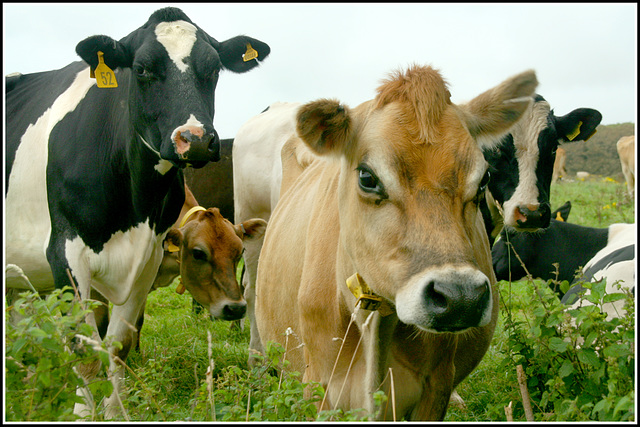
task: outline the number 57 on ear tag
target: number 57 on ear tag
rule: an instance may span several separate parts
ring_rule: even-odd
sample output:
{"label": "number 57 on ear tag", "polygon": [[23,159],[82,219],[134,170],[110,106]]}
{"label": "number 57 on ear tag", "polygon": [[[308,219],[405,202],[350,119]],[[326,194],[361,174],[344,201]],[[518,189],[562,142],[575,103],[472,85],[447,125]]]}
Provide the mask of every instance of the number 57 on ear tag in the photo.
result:
{"label": "number 57 on ear tag", "polygon": [[118,86],[116,80],[115,73],[104,63],[103,54],[102,50],[97,52],[99,62],[94,72],[92,77],[96,78],[96,83],[99,88],[114,88]]}

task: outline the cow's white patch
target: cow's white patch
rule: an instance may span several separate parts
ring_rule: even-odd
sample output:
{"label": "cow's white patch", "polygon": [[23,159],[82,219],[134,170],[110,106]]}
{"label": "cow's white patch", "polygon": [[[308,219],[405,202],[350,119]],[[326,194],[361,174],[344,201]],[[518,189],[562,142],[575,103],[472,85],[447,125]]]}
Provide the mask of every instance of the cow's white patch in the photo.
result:
{"label": "cow's white patch", "polygon": [[183,62],[185,58],[189,57],[196,40],[196,27],[188,22],[181,20],[170,22],[162,22],[157,25],[155,31],[156,37],[159,43],[163,45],[167,51],[169,56],[181,72],[185,72],[189,66]]}
{"label": "cow's white patch", "polygon": [[9,186],[5,201],[6,235],[6,262],[20,266],[36,289],[49,289],[53,281],[51,270],[46,258],[45,252],[51,230],[47,198],[46,181],[46,170],[48,159],[48,141],[52,128],[78,106],[89,90],[95,83],[95,79],[90,79],[88,69],[84,69],[76,75],[75,80],[67,90],[59,96],[34,124],[29,126],[22,137],[14,161],[9,179]]}
{"label": "cow's white patch", "polygon": [[539,194],[537,184],[536,169],[539,157],[538,138],[542,130],[546,129],[550,105],[545,101],[532,103],[522,117],[511,130],[518,160],[519,182],[511,198],[504,203],[504,224],[510,226],[517,226],[514,214],[516,207],[524,205],[539,205],[538,198]]}
{"label": "cow's white patch", "polygon": [[[608,294],[621,292],[618,288],[618,283],[623,289],[631,290],[635,287],[636,279],[635,273],[636,267],[636,258],[634,253],[634,259],[615,262],[608,264],[598,271],[594,273],[591,281],[598,281],[606,278],[606,291]],[[631,224],[620,223],[610,225],[607,245],[599,251],[583,267],[584,272],[614,252],[630,245],[635,245],[637,240],[637,228],[636,224]],[[604,303],[602,309],[606,315],[608,320],[614,317],[624,316],[626,312],[624,309],[624,300]],[[572,305],[572,310],[580,306],[593,305],[588,300],[581,298]]]}
{"label": "cow's white patch", "polygon": [[156,236],[147,221],[124,232],[119,231],[112,235],[101,251],[97,253],[90,249],[79,236],[65,243],[65,254],[72,272],[77,279],[81,288],[89,284],[115,305],[121,305],[126,302],[135,284],[147,263],[156,263],[156,272],[162,258],[162,236]]}

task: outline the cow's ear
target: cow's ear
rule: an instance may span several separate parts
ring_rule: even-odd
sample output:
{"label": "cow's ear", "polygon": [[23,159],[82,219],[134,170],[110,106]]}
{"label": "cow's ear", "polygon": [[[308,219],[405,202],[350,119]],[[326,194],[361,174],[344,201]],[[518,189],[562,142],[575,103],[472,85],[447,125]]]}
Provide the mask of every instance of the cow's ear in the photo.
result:
{"label": "cow's ear", "polygon": [[322,155],[331,154],[340,155],[345,153],[352,129],[352,123],[351,112],[349,108],[340,104],[338,100],[321,99],[304,105],[298,110],[297,117],[297,131],[300,138],[316,153]]}
{"label": "cow's ear", "polygon": [[115,40],[108,36],[102,35],[96,35],[87,38],[76,45],[76,52],[94,71],[98,63],[98,51],[103,52],[103,58],[106,65],[111,69],[131,67],[133,59],[133,57],[129,52],[125,45]]}
{"label": "cow's ear", "polygon": [[267,224],[265,220],[259,218],[255,218],[243,222],[240,224],[235,226],[236,232],[242,240],[251,240],[260,238],[265,235]]}
{"label": "cow's ear", "polygon": [[255,67],[269,55],[270,51],[270,47],[265,43],[253,38],[245,36],[237,36],[213,46],[217,49],[223,65],[228,70],[238,73],[243,73],[250,70]]}
{"label": "cow's ear", "polygon": [[509,78],[499,85],[482,93],[467,103],[460,106],[463,118],[472,137],[477,140],[481,147],[494,147],[500,140],[522,116],[533,101],[534,92],[538,84],[534,70],[529,70]]}
{"label": "cow's ear", "polygon": [[556,130],[559,136],[564,142],[579,141],[586,141],[596,132],[596,128],[600,124],[602,117],[601,113],[596,110],[588,108],[579,108],[564,116],[556,118]]}
{"label": "cow's ear", "polygon": [[178,252],[183,240],[183,235],[180,229],[174,227],[170,229],[165,238],[163,242],[163,247],[165,251],[172,252]]}

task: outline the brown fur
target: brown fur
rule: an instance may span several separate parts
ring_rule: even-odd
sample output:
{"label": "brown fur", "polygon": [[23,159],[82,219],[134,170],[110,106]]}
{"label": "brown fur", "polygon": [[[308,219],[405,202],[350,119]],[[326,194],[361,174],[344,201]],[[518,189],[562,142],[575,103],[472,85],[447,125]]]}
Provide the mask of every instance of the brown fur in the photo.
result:
{"label": "brown fur", "polygon": [[[373,408],[371,394],[380,387],[390,394],[390,380],[382,380],[393,370],[397,415],[410,420],[443,420],[452,390],[478,365],[490,342],[498,315],[498,290],[492,290],[486,321],[456,333],[437,333],[417,318],[411,324],[400,321],[400,308],[403,318],[413,319],[413,311],[396,303],[407,296],[429,274],[451,274],[465,286],[481,276],[491,288],[495,282],[486,232],[474,198],[486,163],[475,138],[487,138],[507,132],[531,100],[503,101],[530,96],[535,88],[535,75],[527,71],[462,106],[451,105],[445,83],[433,68],[414,66],[404,74],[398,73],[382,86],[376,99],[350,109],[332,100],[320,100],[301,107],[298,114],[298,136],[287,141],[282,151],[283,175],[280,199],[271,217],[259,261],[256,291],[256,320],[262,342],[287,342],[285,333],[290,327],[295,336],[288,335],[287,357],[293,369],[304,373],[304,381],[319,381],[328,391],[324,408]],[[395,308],[390,315],[354,309],[355,299],[344,282],[357,271],[389,307]],[[359,189],[357,166],[365,163],[374,168],[385,185],[386,199]],[[303,156],[307,148],[321,156]],[[390,409],[380,418],[391,419]],[[411,303],[421,309],[422,302]]]}
{"label": "brown fur", "polygon": [[616,143],[621,165],[622,171],[626,181],[628,195],[633,198],[634,197],[635,179],[635,135],[621,137],[620,140]]}
{"label": "brown fur", "polygon": [[566,158],[567,154],[565,149],[561,147],[557,147],[556,156],[554,163],[552,179],[552,183],[554,183],[560,178],[567,176],[567,172],[565,167],[566,165]]}

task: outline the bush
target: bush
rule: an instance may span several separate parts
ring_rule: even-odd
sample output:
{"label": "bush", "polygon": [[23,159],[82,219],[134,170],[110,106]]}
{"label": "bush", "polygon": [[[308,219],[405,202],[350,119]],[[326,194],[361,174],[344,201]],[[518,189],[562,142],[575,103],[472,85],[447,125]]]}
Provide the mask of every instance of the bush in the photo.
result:
{"label": "bush", "polygon": [[[103,367],[108,365],[108,355],[103,347],[101,352],[77,342],[76,334],[92,337],[94,329],[83,320],[96,303],[86,301],[82,303],[76,300],[69,287],[52,292],[44,301],[35,292],[22,292],[19,299],[11,306],[7,308],[7,319],[12,317],[19,319],[15,323],[7,320],[5,335],[5,385],[6,395],[5,414],[7,421],[72,421],[78,418],[73,412],[74,403],[83,401],[76,394],[76,388],[85,384],[74,369],[78,364],[91,362],[101,357]],[[109,394],[112,389],[111,383],[105,380],[97,380],[89,386],[93,393]],[[72,346],[76,351],[69,351]]]}
{"label": "bush", "polygon": [[[634,296],[629,292],[606,294],[604,281],[593,283],[582,283],[583,287],[592,289],[590,294],[583,297],[593,304],[569,311],[547,284],[540,285],[534,281],[528,281],[530,292],[520,296],[523,309],[517,312],[507,309],[505,316],[505,327],[508,337],[507,352],[499,368],[515,370],[515,366],[522,365],[527,377],[527,385],[535,410],[536,421],[631,421],[635,419],[634,409],[635,347],[634,337],[635,317]],[[602,311],[602,304],[624,298],[627,315],[607,320]],[[566,290],[569,284],[565,281],[561,286]]]}

